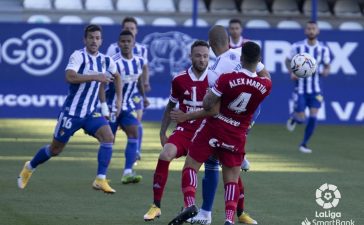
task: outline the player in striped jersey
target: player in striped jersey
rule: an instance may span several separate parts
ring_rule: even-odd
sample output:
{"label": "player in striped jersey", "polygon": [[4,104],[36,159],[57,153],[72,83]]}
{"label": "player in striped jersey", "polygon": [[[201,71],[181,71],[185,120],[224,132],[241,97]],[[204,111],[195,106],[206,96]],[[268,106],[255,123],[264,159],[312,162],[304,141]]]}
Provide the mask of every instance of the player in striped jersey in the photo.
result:
{"label": "player in striped jersey", "polygon": [[[293,44],[289,55],[286,60],[286,66],[295,84],[293,95],[294,105],[294,111],[293,113],[287,122],[287,128],[289,131],[293,131],[296,124],[301,124],[305,122],[305,109],[309,107],[309,117],[306,126],[303,139],[298,149],[303,153],[310,153],[313,151],[306,146],[314,132],[317,121],[317,113],[321,106],[323,100],[322,91],[319,78],[328,76],[330,71],[330,53],[328,47],[321,42],[318,41],[317,37],[319,34],[319,29],[315,21],[310,21],[306,23],[305,31],[306,39]],[[310,54],[316,59],[317,65],[317,69],[313,76],[305,78],[298,78],[291,72],[290,63],[293,56],[299,53],[303,53],[304,52]]]}
{"label": "player in striped jersey", "polygon": [[[150,104],[144,94],[144,88],[142,84],[142,72],[144,64],[144,58],[134,55],[133,54],[134,38],[133,33],[127,30],[123,30],[120,34],[118,43],[121,51],[112,57],[116,64],[117,69],[120,74],[123,84],[123,89],[122,94],[123,98],[122,105],[122,110],[121,115],[115,118],[111,117],[110,125],[115,136],[118,127],[121,127],[127,135],[127,144],[125,150],[125,164],[122,179],[122,184],[135,183],[139,182],[142,178],[140,175],[136,175],[133,171],[133,165],[136,159],[138,140],[138,128],[139,122],[136,115],[135,108],[135,104],[132,98],[137,89],[143,98],[146,105]],[[116,100],[113,86],[110,86],[106,94],[106,102],[102,99],[102,103],[103,115],[108,116],[109,112],[107,109],[110,108],[113,113],[116,110],[115,105]]]}
{"label": "player in striped jersey", "polygon": [[[135,109],[139,123],[138,128],[139,135],[138,136],[138,144],[137,159],[140,160],[141,158],[141,146],[143,134],[143,129],[141,121],[142,121],[143,112],[144,108],[149,105],[144,105],[145,102],[143,98],[140,93],[136,90],[132,97],[133,102],[134,100]],[[148,52],[146,46],[135,41],[135,44],[133,50],[133,55],[141,57],[145,60],[144,61],[142,76],[145,93],[151,90],[149,79],[148,58]],[[136,36],[138,32],[138,25],[136,19],[133,17],[125,17],[122,22],[122,29],[127,30],[133,33],[133,34],[136,41]],[[120,49],[117,42],[110,45],[107,51],[107,55],[112,56],[120,51]]]}
{"label": "player in striped jersey", "polygon": [[229,21],[228,31],[230,36],[229,39],[229,47],[234,49],[242,47],[245,42],[249,40],[245,39],[244,39],[242,35],[243,29],[241,20],[234,18]]}
{"label": "player in striped jersey", "polygon": [[[101,27],[94,25],[90,25],[85,28],[84,37],[85,48],[75,51],[71,56],[68,64],[66,68],[66,79],[69,84],[69,93],[65,101],[56,126],[52,143],[41,148],[36,154],[31,161],[26,162],[18,178],[18,184],[19,188],[24,189],[28,182],[32,173],[37,166],[47,161],[52,157],[59,155],[63,150],[70,138],[76,131],[82,128],[89,134],[97,138],[100,143],[98,155],[98,165],[97,176],[93,184],[94,189],[101,190],[107,193],[113,193],[116,191],[110,187],[106,179],[106,174],[111,157],[114,137],[107,120],[99,113],[95,113],[95,107],[98,102],[98,98],[100,83],[110,82],[114,80],[116,92],[117,102],[121,102],[121,81],[114,62],[110,57],[99,52],[102,41]],[[121,104],[116,104],[116,114],[120,113],[120,108]]]}

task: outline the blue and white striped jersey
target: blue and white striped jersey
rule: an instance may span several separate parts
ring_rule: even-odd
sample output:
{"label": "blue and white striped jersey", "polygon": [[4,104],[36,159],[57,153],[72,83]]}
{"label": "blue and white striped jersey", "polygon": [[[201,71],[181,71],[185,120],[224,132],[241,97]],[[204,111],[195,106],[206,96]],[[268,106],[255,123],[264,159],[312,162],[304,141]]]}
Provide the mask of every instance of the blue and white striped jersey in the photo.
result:
{"label": "blue and white striped jersey", "polygon": [[[69,89],[69,93],[65,101],[62,109],[72,116],[83,118],[93,112],[98,102],[98,94],[100,82],[96,81],[91,81],[78,84],[70,84]],[[110,57],[103,54],[99,53],[95,56],[88,54],[85,48],[78,50],[74,51],[70,57],[66,70],[72,70],[80,74],[85,76],[108,72],[112,74],[116,74],[116,66],[114,62]]]}
{"label": "blue and white striped jersey", "polygon": [[[135,109],[135,106],[131,96],[138,91],[137,85],[140,75],[141,77],[144,64],[145,63],[143,57],[135,56],[131,59],[126,59],[122,56],[120,52],[116,54],[111,58],[115,61],[117,70],[120,74],[123,85],[122,96],[123,100],[122,105],[122,110],[126,111]],[[108,89],[106,94],[107,100],[107,104],[111,107],[112,111],[116,111],[115,103],[116,99],[115,90],[114,85],[109,85],[109,89]]]}
{"label": "blue and white striped jersey", "polygon": [[308,44],[308,40],[306,38],[305,40],[293,43],[289,56],[287,57],[290,61],[297,53],[307,53],[313,56],[316,60],[317,64],[317,68],[316,73],[309,77],[305,78],[300,78],[296,81],[295,86],[295,90],[300,94],[308,94],[319,93],[321,92],[320,81],[320,66],[327,65],[331,62],[329,48],[321,42],[317,41],[315,45],[312,46]]}
{"label": "blue and white striped jersey", "polygon": [[[136,56],[142,57],[144,60],[144,65],[148,64],[148,52],[146,46],[142,44],[136,42],[134,47],[133,50],[133,55]],[[120,49],[116,41],[115,43],[113,43],[108,47],[107,52],[106,54],[110,56],[114,56],[115,54],[120,52]]]}

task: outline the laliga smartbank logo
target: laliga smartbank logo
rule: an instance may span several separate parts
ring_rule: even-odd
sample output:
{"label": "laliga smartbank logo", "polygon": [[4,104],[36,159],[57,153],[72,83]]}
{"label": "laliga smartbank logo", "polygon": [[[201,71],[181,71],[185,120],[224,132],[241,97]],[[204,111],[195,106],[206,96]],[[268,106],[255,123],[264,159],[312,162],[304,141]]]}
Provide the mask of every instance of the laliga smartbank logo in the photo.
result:
{"label": "laliga smartbank logo", "polygon": [[60,39],[53,31],[43,28],[35,28],[27,31],[20,37],[11,37],[0,44],[0,59],[11,65],[19,65],[27,73],[34,76],[43,76],[48,75],[54,71],[60,65],[63,55],[63,47]]}
{"label": "laliga smartbank logo", "polygon": [[315,193],[316,202],[323,210],[319,210],[315,211],[315,217],[311,220],[306,217],[301,223],[301,225],[354,225],[355,221],[351,219],[349,220],[342,218],[342,212],[334,210],[339,204],[340,200],[342,197],[340,192],[337,186],[332,184],[325,183],[318,188]]}

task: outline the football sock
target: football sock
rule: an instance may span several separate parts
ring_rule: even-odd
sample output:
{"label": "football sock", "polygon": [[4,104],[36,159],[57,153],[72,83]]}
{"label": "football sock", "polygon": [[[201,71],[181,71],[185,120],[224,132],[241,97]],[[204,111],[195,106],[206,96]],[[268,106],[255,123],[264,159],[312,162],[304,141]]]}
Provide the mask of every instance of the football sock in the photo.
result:
{"label": "football sock", "polygon": [[153,187],[154,203],[156,206],[160,208],[161,202],[162,197],[164,190],[168,177],[168,171],[170,162],[168,161],[163,160],[159,159],[158,161],[154,175],[153,182]]}
{"label": "football sock", "polygon": [[305,129],[304,138],[301,144],[301,145],[306,146],[307,143],[314,132],[315,126],[316,128],[317,118],[315,117],[309,117],[308,120],[307,124]]}
{"label": "football sock", "polygon": [[48,144],[40,149],[39,150],[30,162],[30,166],[34,169],[39,165],[45,162],[51,158],[52,157],[51,152]]}
{"label": "football sock", "polygon": [[197,175],[195,170],[191,168],[184,168],[182,172],[182,180],[181,184],[182,188],[182,192],[184,196],[184,207],[186,208],[190,206],[195,205],[195,194],[198,181],[197,180]]}
{"label": "football sock", "polygon": [[128,138],[127,141],[127,143],[125,151],[125,164],[124,169],[132,169],[134,163],[136,158],[137,148],[138,139],[132,138]]}
{"label": "football sock", "polygon": [[202,191],[203,203],[201,208],[206,211],[212,211],[212,207],[219,180],[219,164],[218,160],[212,157],[210,157],[205,163],[205,170],[204,177],[202,183]]}
{"label": "football sock", "polygon": [[244,209],[244,188],[241,177],[239,176],[238,184],[239,190],[239,197],[237,205],[237,215],[238,217],[243,213]]}
{"label": "football sock", "polygon": [[137,152],[140,156],[141,152],[141,148],[143,135],[143,126],[141,122],[140,122],[138,126],[138,145]]}
{"label": "football sock", "polygon": [[97,175],[106,175],[109,164],[111,160],[112,155],[112,151],[113,143],[100,143],[100,145],[98,153],[98,164]]}
{"label": "football sock", "polygon": [[239,198],[239,191],[238,184],[234,182],[228,182],[230,183],[226,183],[224,187],[225,189],[225,212],[226,220],[234,222],[234,215],[236,210],[238,198]]}

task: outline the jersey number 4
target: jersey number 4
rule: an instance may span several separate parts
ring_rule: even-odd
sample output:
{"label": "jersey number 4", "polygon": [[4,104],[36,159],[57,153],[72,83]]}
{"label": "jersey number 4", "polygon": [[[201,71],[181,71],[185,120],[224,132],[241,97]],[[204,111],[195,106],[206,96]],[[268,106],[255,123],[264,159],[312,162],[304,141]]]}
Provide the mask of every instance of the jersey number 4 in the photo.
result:
{"label": "jersey number 4", "polygon": [[229,104],[228,108],[238,114],[239,114],[246,111],[247,110],[246,108],[248,103],[250,99],[252,94],[250,93],[242,92],[238,97]]}

